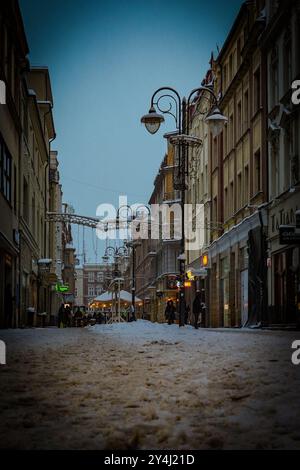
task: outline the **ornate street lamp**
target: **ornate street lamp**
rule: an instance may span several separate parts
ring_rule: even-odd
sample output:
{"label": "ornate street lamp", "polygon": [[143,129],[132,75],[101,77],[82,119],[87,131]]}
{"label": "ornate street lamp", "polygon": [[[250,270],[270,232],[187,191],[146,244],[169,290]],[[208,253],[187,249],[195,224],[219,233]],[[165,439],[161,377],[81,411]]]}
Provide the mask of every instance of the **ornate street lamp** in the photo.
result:
{"label": "ornate street lamp", "polygon": [[102,257],[104,262],[108,262],[110,257],[113,257],[114,261],[113,272],[113,282],[117,282],[118,287],[115,291],[115,310],[118,304],[118,321],[120,321],[120,297],[121,283],[120,285],[121,280],[120,276],[121,272],[119,270],[119,263],[122,258],[128,258],[129,253],[126,246],[122,246],[118,247],[108,246],[105,250],[104,256]]}
{"label": "ornate street lamp", "polygon": [[161,124],[165,121],[163,116],[160,114],[156,113],[154,106],[151,106],[149,113],[141,118],[141,122],[144,123],[146,128],[150,134],[155,134],[159,129]]}
{"label": "ornate street lamp", "polygon": [[223,129],[225,124],[228,120],[220,111],[218,107],[215,107],[211,112],[211,113],[206,116],[205,121],[207,124],[214,138],[215,137],[217,136],[221,133]]}
{"label": "ornate street lamp", "polygon": [[[178,177],[179,183],[176,184],[176,189],[181,190],[182,222],[181,254],[179,258],[180,272],[181,279],[180,286],[180,307],[179,326],[184,326],[185,306],[185,291],[184,287],[185,269],[185,226],[184,211],[186,184],[186,180],[188,164],[188,148],[191,146],[199,146],[202,144],[201,139],[190,135],[189,130],[189,113],[192,104],[192,100],[196,94],[200,95],[207,100],[207,108],[202,110],[201,114],[205,115],[205,121],[214,137],[220,134],[225,124],[228,120],[220,111],[217,106],[218,100],[212,88],[208,86],[202,86],[192,90],[187,99],[185,97],[181,98],[178,92],[174,89],[170,87],[162,87],[156,90],[152,96],[149,113],[142,117],[141,120],[150,134],[154,134],[159,130],[160,126],[165,120],[163,115],[168,114],[172,116],[175,120],[177,131],[170,134],[170,142],[178,147],[179,158],[178,167],[179,172]],[[168,101],[166,106],[163,105],[163,100]]]}

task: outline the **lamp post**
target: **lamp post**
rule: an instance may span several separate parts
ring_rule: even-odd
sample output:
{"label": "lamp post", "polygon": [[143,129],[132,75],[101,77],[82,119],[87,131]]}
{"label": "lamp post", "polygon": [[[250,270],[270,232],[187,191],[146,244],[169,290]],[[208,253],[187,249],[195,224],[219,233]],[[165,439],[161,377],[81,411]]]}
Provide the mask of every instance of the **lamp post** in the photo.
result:
{"label": "lamp post", "polygon": [[[131,278],[132,286],[131,290],[132,296],[131,308],[132,318],[133,321],[136,321],[135,310],[135,305],[136,283],[136,272],[135,274],[136,266],[136,247],[141,245],[141,243],[133,238],[132,241],[125,242],[125,246],[132,249],[132,274]],[[144,219],[143,214],[145,211],[141,209],[146,209],[147,214],[148,214],[147,218],[147,222],[149,222],[149,218],[151,218],[151,212],[148,206],[142,205],[136,207],[132,215],[132,221],[139,220],[139,210],[142,214],[141,223]],[[140,231],[140,227],[135,230]]]}
{"label": "lamp post", "polygon": [[[177,145],[179,154],[178,177],[178,182],[175,189],[181,190],[181,215],[182,219],[181,242],[181,253],[179,257],[180,278],[179,301],[179,327],[184,326],[185,306],[185,290],[184,286],[185,272],[185,202],[186,180],[188,164],[188,150],[189,146],[194,146],[201,145],[201,140],[189,135],[189,112],[194,98],[196,94],[200,95],[207,100],[207,108],[200,113],[206,116],[205,121],[214,137],[220,134],[224,125],[228,120],[220,111],[217,105],[218,100],[212,88],[208,86],[202,86],[192,90],[187,99],[185,97],[181,98],[179,94],[174,88],[168,87],[162,87],[156,90],[152,96],[148,114],[144,115],[141,120],[149,133],[153,134],[157,133],[161,125],[165,120],[163,115],[168,114],[172,116],[175,120],[177,132],[170,134],[170,141],[173,145]],[[164,108],[162,100],[168,100],[168,105]]]}
{"label": "lamp post", "polygon": [[109,246],[108,246],[105,251],[103,258],[104,261],[108,261],[110,256],[113,256],[114,260],[114,270],[113,274],[114,280],[118,280],[118,298],[115,298],[115,305],[119,304],[118,305],[118,321],[120,321],[120,292],[121,288],[120,285],[121,281],[120,276],[118,261],[122,256],[127,258],[128,254],[128,250],[127,250],[126,246],[117,247]]}

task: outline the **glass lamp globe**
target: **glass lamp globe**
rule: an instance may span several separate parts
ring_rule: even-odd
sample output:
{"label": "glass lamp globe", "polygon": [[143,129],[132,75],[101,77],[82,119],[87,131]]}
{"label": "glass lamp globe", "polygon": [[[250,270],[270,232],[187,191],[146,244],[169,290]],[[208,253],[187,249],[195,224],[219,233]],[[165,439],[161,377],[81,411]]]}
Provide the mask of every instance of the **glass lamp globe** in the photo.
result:
{"label": "glass lamp globe", "polygon": [[216,107],[206,118],[205,121],[209,128],[214,138],[215,137],[219,135],[220,135],[223,129],[226,122],[228,122],[228,118],[222,114],[220,110]]}
{"label": "glass lamp globe", "polygon": [[156,112],[155,108],[152,106],[150,109],[148,114],[143,116],[141,119],[141,122],[146,125],[145,126],[147,130],[150,134],[154,134],[159,130],[160,126],[164,121],[164,117]]}

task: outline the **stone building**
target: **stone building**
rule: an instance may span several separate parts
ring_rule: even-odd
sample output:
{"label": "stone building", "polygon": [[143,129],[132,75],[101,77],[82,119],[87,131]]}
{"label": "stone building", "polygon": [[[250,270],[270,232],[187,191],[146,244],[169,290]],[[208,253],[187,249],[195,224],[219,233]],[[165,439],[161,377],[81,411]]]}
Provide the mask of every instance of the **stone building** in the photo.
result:
{"label": "stone building", "polygon": [[105,279],[106,265],[99,264],[85,263],[82,268],[83,286],[83,305],[88,307],[91,301],[96,297],[100,295],[104,292]]}
{"label": "stone building", "polygon": [[[152,239],[142,244],[140,250],[137,250],[137,274],[143,284],[143,288],[137,290],[137,295],[145,301],[144,304],[148,305],[146,312],[151,310],[152,320],[161,322],[165,320],[164,313],[167,300],[172,299],[175,305],[177,304],[177,277],[179,274],[179,263],[178,258],[181,251],[181,240],[176,237],[176,207],[180,209],[180,192],[174,188],[174,182],[176,177],[177,163],[174,146],[168,143],[168,150],[163,160],[158,173],[154,182],[154,189],[149,200],[150,205],[158,205],[160,212],[159,217],[153,222],[152,231],[157,232],[155,237],[151,233]],[[152,218],[154,217],[153,208],[152,206]]]}
{"label": "stone building", "polygon": [[[59,308],[63,300],[63,296],[55,289],[55,285],[63,283],[62,273],[63,263],[62,225],[62,222],[57,221],[49,223],[49,232],[50,254],[52,261],[50,269],[50,275],[52,279],[51,286],[50,311],[52,318],[52,322],[54,322]],[[50,154],[49,179],[49,192],[50,190],[49,211],[51,212],[62,213],[62,187],[60,182],[58,154],[56,151],[51,151]]]}
{"label": "stone building", "polygon": [[81,267],[77,267],[75,271],[75,303],[74,301],[75,306],[82,306],[84,305],[83,298],[83,268]]}
{"label": "stone building", "polygon": [[300,117],[299,106],[294,106],[291,100],[291,86],[293,81],[300,78],[300,6],[298,1],[291,1],[279,2],[272,0],[266,0],[266,11],[267,25],[261,40],[261,44],[267,71],[268,96],[267,107],[267,123],[269,178],[268,235],[268,302],[269,306],[266,321],[270,324],[292,324],[299,323],[300,309],[300,249],[299,244],[284,245],[279,242],[279,225],[296,225],[295,214],[300,208]]}
{"label": "stone building", "polygon": [[220,137],[212,138],[210,143],[211,161],[211,220],[213,228],[209,250],[210,284],[210,305],[209,322],[210,326],[232,327],[261,322],[266,306],[265,266],[262,251],[263,242],[267,221],[266,214],[259,209],[267,200],[267,178],[266,117],[266,72],[261,50],[258,43],[265,26],[264,1],[248,1],[243,4],[228,36],[214,64],[215,76],[215,91],[221,98],[219,106],[223,114],[228,117],[228,122]]}
{"label": "stone building", "polygon": [[22,83],[28,68],[27,55],[29,51],[20,11],[17,0],[9,2],[1,2],[0,9],[0,79],[5,85],[5,103],[0,104],[0,209],[1,216],[0,224],[0,327],[8,327],[19,326],[21,322],[20,292],[22,280],[22,275],[20,269],[20,242],[19,217],[21,212],[20,197],[21,188],[20,167],[22,160],[22,134],[24,109],[22,102]]}
{"label": "stone building", "polygon": [[[190,127],[190,135],[199,139],[202,143],[198,147],[189,147],[189,157],[187,181],[186,203],[192,205],[192,228],[198,238],[198,242],[186,249],[186,268],[190,282],[185,292],[186,300],[192,312],[192,304],[197,291],[201,292],[201,297],[209,309],[209,271],[206,265],[207,254],[211,239],[210,238],[211,232],[213,228],[211,222],[211,178],[210,139],[208,127],[205,121],[207,110],[211,105],[211,96],[206,92],[197,93],[189,111]],[[213,83],[214,77],[212,69],[210,68],[200,86],[211,87]]]}
{"label": "stone building", "polygon": [[31,67],[27,57],[29,51],[18,0],[0,3],[0,79],[5,86],[6,102],[0,105],[0,214],[0,327],[10,327],[39,324],[43,313],[46,323],[53,323],[60,299],[55,289],[56,282],[62,279],[63,248],[62,243],[63,234],[61,224],[49,224],[46,217],[47,211],[61,212],[61,203],[62,193],[59,178],[57,153],[51,150],[51,143],[56,137],[53,116],[53,100],[50,77],[47,67]]}
{"label": "stone building", "polygon": [[21,303],[22,323],[26,324],[27,308],[33,308],[36,314],[47,313],[47,321],[50,321],[51,297],[51,282],[49,275],[51,271],[50,244],[50,238],[49,225],[46,220],[46,214],[49,210],[49,197],[50,187],[49,180],[50,144],[55,137],[55,132],[52,113],[53,101],[49,72],[46,67],[39,68],[35,67],[29,69],[25,76],[22,92],[23,116],[22,149],[23,156],[19,174],[20,180],[20,202],[21,206],[19,222],[20,234],[20,247]]}

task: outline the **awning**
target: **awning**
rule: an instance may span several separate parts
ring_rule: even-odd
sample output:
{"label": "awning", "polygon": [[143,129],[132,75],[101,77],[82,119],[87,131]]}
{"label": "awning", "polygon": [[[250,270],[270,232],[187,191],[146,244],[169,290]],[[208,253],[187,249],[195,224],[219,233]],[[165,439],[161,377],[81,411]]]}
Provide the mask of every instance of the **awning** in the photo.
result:
{"label": "awning", "polygon": [[[91,302],[89,303],[104,303],[111,302],[113,298],[114,292],[110,292],[108,291],[98,296]],[[132,299],[132,294],[124,290],[120,290],[120,301],[126,303],[131,303]],[[140,298],[136,296],[135,299],[135,303],[143,302]],[[117,293],[117,294],[119,298],[119,293]]]}

